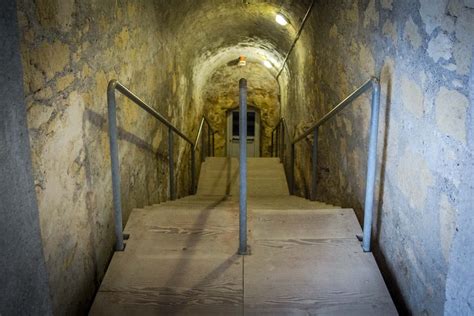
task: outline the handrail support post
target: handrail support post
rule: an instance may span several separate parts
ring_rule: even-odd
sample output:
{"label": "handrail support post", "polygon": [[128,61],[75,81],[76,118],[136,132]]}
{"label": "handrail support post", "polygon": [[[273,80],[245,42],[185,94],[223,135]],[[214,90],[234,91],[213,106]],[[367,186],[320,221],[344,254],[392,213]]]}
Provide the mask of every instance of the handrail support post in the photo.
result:
{"label": "handrail support post", "polygon": [[170,127],[169,130],[168,146],[169,164],[169,191],[170,200],[175,200],[175,189],[174,168],[174,152],[173,135],[173,131]]}
{"label": "handrail support post", "polygon": [[207,147],[207,155],[208,157],[212,156],[211,147],[212,143],[211,145],[211,129],[209,123],[207,123],[207,139],[208,137],[207,142],[208,142]]}
{"label": "handrail support post", "polygon": [[271,137],[271,148],[270,146],[271,152],[271,157],[273,157],[274,140],[274,130],[272,130]]}
{"label": "handrail support post", "polygon": [[280,142],[279,138],[280,130],[279,122],[276,129],[276,135],[275,139],[276,143],[275,150],[275,157],[281,158],[279,156],[279,150]]}
{"label": "handrail support post", "polygon": [[380,91],[379,81],[374,77],[372,89],[371,116],[369,136],[368,161],[367,166],[366,191],[365,198],[363,233],[363,242],[362,246],[364,252],[371,252],[371,239],[373,215],[373,208],[375,196],[375,182],[377,158],[377,143],[378,131],[379,113]]}
{"label": "handrail support post", "polygon": [[174,163],[173,132],[192,146],[192,167],[191,167],[193,191],[195,186],[195,152],[196,144],[178,129],[168,120],[163,115],[147,104],[126,87],[116,80],[110,80],[107,89],[108,123],[108,130],[111,162],[112,182],[114,221],[114,230],[116,238],[115,245],[115,251],[122,251],[124,248],[124,241],[121,198],[121,183],[119,157],[116,106],[117,108],[115,91],[119,92],[128,99],[134,103],[156,119],[168,127],[169,131],[169,145],[170,189],[170,199],[175,199],[176,192],[175,185]]}
{"label": "handrail support post", "polygon": [[[201,138],[201,163],[205,161],[206,156],[205,155],[205,139],[203,135]],[[203,132],[204,134],[204,131]]]}
{"label": "handrail support post", "polygon": [[281,128],[281,144],[280,153],[281,161],[284,162],[285,156],[284,158],[285,150],[285,128],[283,123],[281,120],[280,124]]}
{"label": "handrail support post", "polygon": [[312,201],[316,201],[317,180],[317,166],[318,146],[318,135],[319,129],[320,128],[316,127],[313,132],[312,156],[312,178],[311,195],[310,197]]}
{"label": "handrail support post", "polygon": [[108,87],[107,94],[108,108],[109,138],[111,162],[113,196],[115,233],[116,238],[115,245],[115,251],[123,251],[124,249],[122,216],[121,193],[120,182],[121,184],[120,174],[117,132],[116,107],[115,88],[115,82],[111,82]]}
{"label": "handrail support post", "polygon": [[214,158],[215,154],[215,134],[216,133],[212,132],[212,155]]}
{"label": "handrail support post", "polygon": [[290,161],[290,194],[293,195],[295,194],[295,144],[293,143],[291,144]]}
{"label": "handrail support post", "polygon": [[196,179],[195,160],[195,149],[196,151],[195,145],[191,145],[191,190],[190,194],[192,194],[192,195],[196,193]]}

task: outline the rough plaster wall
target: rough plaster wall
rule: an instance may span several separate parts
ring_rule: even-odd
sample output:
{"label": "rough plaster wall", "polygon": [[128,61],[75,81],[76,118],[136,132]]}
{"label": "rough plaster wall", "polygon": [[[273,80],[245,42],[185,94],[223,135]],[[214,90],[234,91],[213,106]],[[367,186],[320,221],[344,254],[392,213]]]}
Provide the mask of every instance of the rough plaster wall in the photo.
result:
{"label": "rough plaster wall", "polygon": [[278,84],[274,77],[263,65],[256,63],[249,63],[244,67],[239,67],[234,64],[230,65],[226,65],[218,69],[211,77],[204,89],[205,93],[205,112],[211,122],[212,126],[217,132],[215,135],[216,156],[226,156],[227,112],[239,105],[239,82],[240,78],[246,78],[248,86],[248,97],[247,101],[248,105],[254,106],[260,114],[261,144],[261,156],[269,157],[271,153],[271,132],[276,125],[280,115],[279,111],[280,109],[278,97]]}
{"label": "rough plaster wall", "polygon": [[[102,275],[112,247],[111,195],[105,113],[105,86],[109,79],[118,78],[167,115],[190,136],[194,135],[204,98],[203,88],[214,70],[236,58],[242,49],[257,61],[263,49],[281,62],[311,1],[270,1],[210,0],[102,2],[98,1],[21,0],[19,14],[23,35],[23,55],[30,130],[42,229],[56,310],[67,305],[66,312],[83,311]],[[383,105],[380,156],[382,160],[377,241],[381,244],[379,258],[401,291],[410,309],[415,312],[436,313],[442,306],[446,269],[454,223],[462,181],[457,162],[467,156],[464,141],[470,137],[462,130],[472,43],[472,1],[417,1],[365,0],[361,1],[318,1],[311,17],[280,81],[284,115],[296,131],[301,131],[370,75],[382,73]],[[321,132],[321,146],[319,198],[357,208],[359,218],[364,188],[366,135],[360,131],[368,125],[367,96]],[[126,206],[125,217],[131,208],[164,199],[167,195],[166,142],[166,133],[119,98],[122,108],[120,115],[123,199]],[[297,148],[298,156],[297,176],[299,189],[305,191],[309,181],[309,142]],[[274,15],[279,9],[288,14],[292,23],[286,29],[275,26]],[[188,161],[186,147],[177,144],[176,160],[184,165]],[[188,169],[178,168],[180,192],[186,188]],[[455,111],[451,111],[446,100],[453,101]],[[79,286],[73,289],[66,286],[72,281]],[[412,169],[419,171],[415,178]]]}
{"label": "rough plaster wall", "polygon": [[[117,79],[127,86],[139,96],[188,132],[192,131],[196,111],[189,108],[189,94],[186,89],[186,71],[178,63],[180,56],[170,34],[162,26],[159,7],[152,1],[83,1],[19,0],[18,14],[22,35],[22,48],[25,87],[34,174],[40,217],[41,230],[55,314],[85,313],[102,278],[111,255],[114,241],[109,147],[108,143],[106,105],[106,88],[109,80]],[[160,202],[168,198],[167,131],[142,110],[126,101],[123,97],[118,97],[118,117],[124,223],[132,208]],[[175,157],[179,169],[189,163],[185,146],[177,142]],[[189,189],[189,177],[184,170],[178,177],[179,196]]]}
{"label": "rough plaster wall", "polygon": [[2,1],[0,5],[0,76],[0,210],[0,227],[2,234],[0,241],[0,315],[31,315],[35,314],[48,315],[52,314],[48,280],[40,235],[39,218],[33,181],[29,142],[26,118],[26,109],[23,92],[21,59],[19,51],[19,33],[16,15],[16,1]]}
{"label": "rough plaster wall", "polygon": [[[290,60],[290,67],[299,78],[290,82],[287,97],[283,102],[283,113],[298,134],[315,118],[319,118],[344,97],[371,76],[380,76],[382,85],[376,219],[374,236],[376,256],[403,312],[403,302],[412,314],[442,315],[445,298],[445,287],[453,236],[460,223],[455,214],[469,211],[461,199],[469,192],[464,180],[463,162],[469,160],[472,128],[467,119],[472,107],[468,99],[468,83],[471,67],[474,26],[474,10],[471,2],[462,0],[412,1],[367,0],[363,1],[317,1],[309,22]],[[367,137],[370,95],[364,95],[351,107],[322,129],[320,139],[318,199],[356,209],[357,215],[361,220],[365,185]],[[297,183],[300,194],[305,194],[310,184],[310,138],[304,143],[297,146]],[[302,104],[296,112],[289,104]]]}
{"label": "rough plaster wall", "polygon": [[[457,220],[456,231],[450,254],[450,263],[447,283],[446,294],[445,315],[470,315],[474,314],[474,242],[474,215],[472,210],[474,203],[474,197],[471,195],[474,190],[474,130],[470,129],[468,135],[470,152],[469,159],[462,163],[464,168],[462,186],[465,188],[460,199],[461,206],[457,215]],[[474,101],[474,72],[471,71],[469,90],[470,90],[470,101],[472,105]],[[474,107],[471,106],[468,114],[470,127],[474,125]]]}
{"label": "rough plaster wall", "polygon": [[[202,88],[206,83],[212,67],[217,68],[236,58],[241,47],[258,59],[260,50],[267,49],[280,63],[295,31],[294,26],[287,29],[274,27],[274,13],[281,9],[287,11],[290,17],[299,17],[307,5],[306,0],[296,3],[288,1],[252,1],[244,4],[239,0],[128,1],[20,0],[18,6],[28,118],[35,183],[40,213],[40,223],[55,311],[65,313],[84,313],[101,279],[112,251],[113,233],[111,186],[107,132],[105,87],[110,79],[116,78],[167,116],[190,137],[195,136],[199,116],[202,112]],[[141,111],[119,97],[120,154],[122,178],[122,197],[125,221],[131,209],[167,199],[168,181],[166,142],[167,133]],[[177,140],[176,147],[178,197],[189,190],[189,147]]]}

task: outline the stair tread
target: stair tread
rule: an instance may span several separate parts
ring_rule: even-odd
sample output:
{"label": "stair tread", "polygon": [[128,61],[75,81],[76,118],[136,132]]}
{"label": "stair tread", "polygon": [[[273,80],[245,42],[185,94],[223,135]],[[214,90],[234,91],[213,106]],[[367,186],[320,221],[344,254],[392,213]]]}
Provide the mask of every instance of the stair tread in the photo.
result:
{"label": "stair tread", "polygon": [[125,230],[130,236],[125,251],[115,253],[90,313],[94,315],[142,313],[192,315],[223,314],[288,314],[305,312],[317,314],[336,313],[349,314],[353,312],[375,315],[396,315],[395,308],[371,253],[363,253],[355,235],[362,232],[352,209],[333,208],[321,209],[301,209],[300,207],[322,204],[291,196],[271,198],[267,197],[249,199],[248,216],[249,238],[252,254],[244,258],[236,255],[238,236],[238,204],[236,199],[216,196],[192,196],[181,200],[160,204],[158,208],[136,209],[131,214]]}
{"label": "stair tread", "polygon": [[115,253],[90,311],[90,315],[162,315],[230,315],[291,314],[398,315],[372,254],[363,252],[356,237],[362,230],[353,210],[289,195],[283,167],[277,158],[257,158],[248,160],[248,241],[252,254],[244,257],[236,254],[239,238],[238,159],[211,157],[202,164],[197,195],[133,210],[124,229],[130,236],[124,251]]}
{"label": "stair tread", "polygon": [[[281,197],[277,196],[265,197],[260,196],[260,197],[249,196],[248,202],[249,206],[256,205],[259,207],[269,208],[273,207],[277,208],[281,207],[285,208],[290,207],[301,207],[310,209],[329,208],[340,208],[342,207],[318,201],[312,201],[289,195]],[[208,204],[224,198],[220,195],[194,195],[173,201],[169,201],[158,204],[155,204],[151,206],[147,206],[146,209],[162,209],[179,207],[183,206],[200,205]],[[234,195],[232,196],[228,196],[220,203],[238,203],[238,195]],[[283,200],[285,204],[281,204]]]}
{"label": "stair tread", "polygon": [[[238,195],[240,178],[239,175],[239,161],[235,158],[213,157],[208,159],[202,164],[197,193],[199,195],[206,195],[211,194],[222,195],[227,194],[234,195]],[[248,194],[251,196],[274,196],[289,195],[288,187],[283,167],[278,158],[249,158],[247,161],[247,174]]]}
{"label": "stair tread", "polygon": [[277,315],[300,313],[315,315],[327,314],[350,315],[398,315],[372,254],[363,253],[358,242],[354,239],[302,240],[292,239],[290,240],[257,240],[252,243],[252,255],[245,258],[244,283],[245,313],[258,314],[264,313]]}

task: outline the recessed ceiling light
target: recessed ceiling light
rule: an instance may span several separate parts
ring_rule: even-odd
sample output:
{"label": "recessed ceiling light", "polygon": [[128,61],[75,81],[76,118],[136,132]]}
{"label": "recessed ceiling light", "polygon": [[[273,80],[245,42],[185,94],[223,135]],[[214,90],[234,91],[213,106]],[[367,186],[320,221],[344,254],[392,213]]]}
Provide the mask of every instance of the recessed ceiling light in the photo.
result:
{"label": "recessed ceiling light", "polygon": [[270,68],[274,67],[273,66],[270,61],[266,60],[264,60],[263,63],[264,66],[270,69]]}
{"label": "recessed ceiling light", "polygon": [[283,14],[278,13],[275,18],[275,21],[279,24],[283,26],[286,26],[288,23],[287,19],[282,15]]}

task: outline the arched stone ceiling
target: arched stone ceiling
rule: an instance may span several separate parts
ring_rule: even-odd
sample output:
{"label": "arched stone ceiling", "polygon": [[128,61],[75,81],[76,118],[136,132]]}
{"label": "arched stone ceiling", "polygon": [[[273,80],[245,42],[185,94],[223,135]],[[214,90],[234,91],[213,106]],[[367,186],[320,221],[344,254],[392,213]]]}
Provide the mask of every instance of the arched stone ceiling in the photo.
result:
{"label": "arched stone ceiling", "polygon": [[[276,76],[295,37],[302,19],[312,0],[272,0],[268,1],[260,0],[245,1],[239,0],[186,0],[167,3],[167,11],[164,15],[180,46],[180,60],[187,61],[187,67],[192,67],[193,91],[193,96],[199,100],[202,89],[207,81],[217,69],[235,61],[241,55],[245,55],[248,63],[262,63],[266,58],[275,66],[267,71]],[[285,14],[290,23],[284,27],[275,22],[275,17],[278,12]],[[282,78],[288,78],[292,71],[286,67],[283,72]]]}

